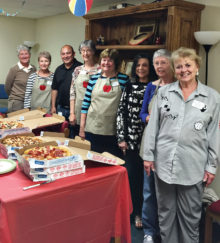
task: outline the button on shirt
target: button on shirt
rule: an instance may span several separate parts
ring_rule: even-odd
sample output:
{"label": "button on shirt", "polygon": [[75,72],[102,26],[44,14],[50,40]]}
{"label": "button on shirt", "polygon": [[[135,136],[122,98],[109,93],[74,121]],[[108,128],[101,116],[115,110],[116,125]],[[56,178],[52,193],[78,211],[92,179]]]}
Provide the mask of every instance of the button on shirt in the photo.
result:
{"label": "button on shirt", "polygon": [[197,88],[185,102],[178,81],[160,88],[152,110],[151,117],[147,127],[147,131],[144,140],[144,152],[143,159],[149,161],[154,161],[156,172],[160,179],[170,184],[193,185],[203,180],[205,170],[211,173],[215,174],[219,160],[220,145],[219,138],[220,101],[220,96],[218,92],[198,82]]}

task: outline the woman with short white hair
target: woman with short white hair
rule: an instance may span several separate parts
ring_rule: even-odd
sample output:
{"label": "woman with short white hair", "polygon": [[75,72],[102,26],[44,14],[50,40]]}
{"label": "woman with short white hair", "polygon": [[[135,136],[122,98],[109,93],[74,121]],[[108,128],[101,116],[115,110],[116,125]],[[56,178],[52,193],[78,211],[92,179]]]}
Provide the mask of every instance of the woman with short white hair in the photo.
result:
{"label": "woman with short white hair", "polygon": [[16,65],[11,68],[10,69],[5,82],[5,90],[9,97],[8,102],[8,112],[11,112],[19,110],[24,108],[24,99],[27,81],[29,76],[36,71],[36,68],[32,65],[30,65],[30,59],[31,55],[30,50],[26,45],[18,45],[17,50],[19,61]]}
{"label": "woman with short white hair", "polygon": [[[158,79],[149,83],[145,91],[143,103],[140,115],[143,123],[147,126],[150,117],[152,106],[157,95],[158,89],[162,88],[161,87],[171,83],[174,81],[174,76],[171,65],[171,54],[168,50],[164,49],[160,49],[155,51],[153,55],[153,65],[156,73],[158,77]],[[144,171],[143,201],[142,214],[142,218],[144,235],[144,239],[143,243],[155,243],[160,234],[157,211],[157,203],[155,190],[154,175],[153,170],[148,176],[145,170]],[[141,146],[143,147],[144,142]],[[145,169],[145,163],[144,166]]]}

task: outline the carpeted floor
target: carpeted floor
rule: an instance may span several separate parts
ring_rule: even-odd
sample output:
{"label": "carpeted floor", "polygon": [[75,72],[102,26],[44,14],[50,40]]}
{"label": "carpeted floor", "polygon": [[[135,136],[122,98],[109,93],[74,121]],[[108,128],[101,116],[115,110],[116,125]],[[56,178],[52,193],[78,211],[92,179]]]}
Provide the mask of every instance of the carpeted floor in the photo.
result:
{"label": "carpeted floor", "polygon": [[[143,230],[137,229],[135,228],[134,224],[131,224],[131,231],[132,239],[132,243],[143,243],[143,239],[144,235]],[[211,243],[220,243],[220,224],[216,223],[214,223],[213,226],[213,242]],[[203,239],[202,238],[204,237],[201,237],[200,243],[203,243]],[[204,232],[203,228],[201,231]]]}

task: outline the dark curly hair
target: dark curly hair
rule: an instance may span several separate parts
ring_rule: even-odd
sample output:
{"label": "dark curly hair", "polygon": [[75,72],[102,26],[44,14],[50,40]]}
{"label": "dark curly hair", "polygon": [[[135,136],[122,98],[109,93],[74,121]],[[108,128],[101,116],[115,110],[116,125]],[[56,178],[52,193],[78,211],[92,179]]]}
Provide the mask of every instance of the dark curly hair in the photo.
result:
{"label": "dark curly hair", "polygon": [[148,54],[144,53],[141,53],[137,55],[134,58],[134,59],[131,71],[131,79],[136,82],[137,81],[139,81],[139,78],[136,73],[136,69],[139,59],[144,58],[148,60],[149,62],[149,81],[154,80],[157,78],[155,71],[152,64],[152,56]]}

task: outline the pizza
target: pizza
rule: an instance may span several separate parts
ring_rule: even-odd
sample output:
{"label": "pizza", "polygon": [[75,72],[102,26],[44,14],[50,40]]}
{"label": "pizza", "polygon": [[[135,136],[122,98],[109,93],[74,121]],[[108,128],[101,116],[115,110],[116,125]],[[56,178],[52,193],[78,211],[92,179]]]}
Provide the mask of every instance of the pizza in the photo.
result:
{"label": "pizza", "polygon": [[21,123],[16,121],[0,121],[0,129],[10,129],[21,128],[25,126]]}
{"label": "pizza", "polygon": [[65,147],[61,146],[60,147],[51,145],[49,145],[40,147],[39,146],[25,150],[23,156],[25,159],[34,158],[38,160],[50,160],[59,158],[66,157],[71,155],[70,151]]}
{"label": "pizza", "polygon": [[32,145],[38,144],[44,142],[40,139],[35,137],[29,136],[25,136],[18,135],[11,137],[7,137],[3,139],[1,143],[7,145],[7,146],[18,147],[22,147]]}

